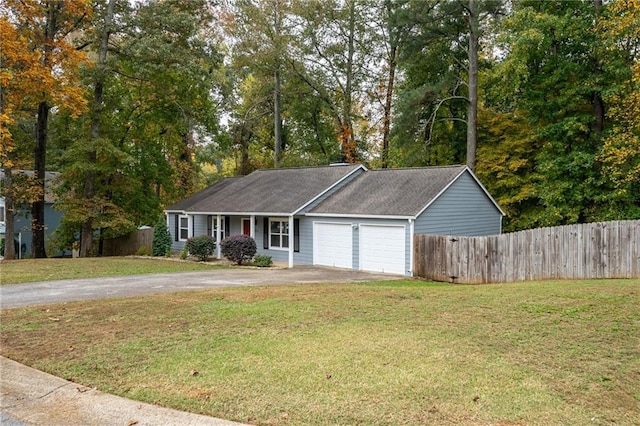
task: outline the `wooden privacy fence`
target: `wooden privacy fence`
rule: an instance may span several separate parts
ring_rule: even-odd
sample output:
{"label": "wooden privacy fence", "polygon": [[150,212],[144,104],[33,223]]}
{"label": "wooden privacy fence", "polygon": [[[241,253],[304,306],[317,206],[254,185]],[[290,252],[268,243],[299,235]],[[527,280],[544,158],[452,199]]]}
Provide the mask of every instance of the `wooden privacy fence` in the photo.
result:
{"label": "wooden privacy fence", "polygon": [[432,280],[459,283],[493,283],[548,279],[636,278],[640,276],[640,220],[591,223],[535,229],[494,236],[470,237],[432,235],[414,235],[414,275]]}
{"label": "wooden privacy fence", "polygon": [[120,237],[104,240],[102,255],[105,256],[125,256],[129,255],[140,254],[141,248],[145,248],[141,251],[145,251],[148,255],[152,253],[152,247],[154,228],[142,228]]}

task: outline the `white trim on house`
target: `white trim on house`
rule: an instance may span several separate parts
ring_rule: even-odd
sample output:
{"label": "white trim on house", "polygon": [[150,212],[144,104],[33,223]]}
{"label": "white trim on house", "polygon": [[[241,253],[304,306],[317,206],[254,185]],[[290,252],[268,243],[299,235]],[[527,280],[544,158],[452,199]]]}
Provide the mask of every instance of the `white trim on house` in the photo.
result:
{"label": "white trim on house", "polygon": [[[222,230],[220,226],[219,225],[216,229],[216,255],[218,260],[222,259],[221,250],[221,244],[220,244],[222,237]],[[216,215],[217,220],[217,224],[220,224],[221,222],[222,215]]]}
{"label": "white trim on house", "polygon": [[352,214],[346,214],[324,213],[305,213],[305,216],[312,217],[322,217],[343,218],[366,219],[378,219],[385,220],[383,219],[396,220],[403,220],[416,219],[412,216],[383,215],[374,215]]}
{"label": "white trim on house", "polygon": [[[184,215],[178,215],[178,241],[182,241],[183,242],[188,240],[190,236],[190,232],[192,228],[193,221],[192,220],[192,216],[190,215],[186,215],[182,214]],[[186,228],[182,226],[182,219],[187,219],[187,224]],[[183,238],[182,231],[186,230],[187,235],[186,238]]]}
{"label": "white trim on house", "polygon": [[[268,220],[269,227],[268,228],[268,244],[269,250],[273,250],[288,251],[293,246],[292,241],[292,237],[293,225],[291,220],[293,216],[288,217],[269,217]],[[273,234],[274,235],[279,235],[280,246],[272,246],[272,226],[271,227],[272,222],[276,222],[280,223],[281,232]],[[286,235],[282,230],[282,224],[286,223],[288,227]],[[283,246],[282,241],[284,236],[288,237],[287,238],[287,246],[285,247]]]}
{"label": "white trim on house", "polygon": [[292,214],[289,218],[289,222],[288,251],[288,267],[292,269],[294,265],[295,233],[294,217]]}

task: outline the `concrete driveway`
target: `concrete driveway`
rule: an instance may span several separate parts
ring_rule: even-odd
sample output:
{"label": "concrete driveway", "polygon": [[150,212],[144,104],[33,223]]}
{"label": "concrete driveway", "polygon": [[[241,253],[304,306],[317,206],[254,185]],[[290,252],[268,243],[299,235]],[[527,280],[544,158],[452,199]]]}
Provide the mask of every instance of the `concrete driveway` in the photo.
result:
{"label": "concrete driveway", "polygon": [[240,268],[182,273],[169,273],[114,277],[108,277],[54,281],[8,285],[0,286],[0,309],[52,303],[115,297],[122,297],[160,293],[166,293],[213,288],[239,286],[253,286],[287,284],[338,283],[401,279],[402,276],[368,272],[317,267],[298,266],[291,269],[250,269]]}

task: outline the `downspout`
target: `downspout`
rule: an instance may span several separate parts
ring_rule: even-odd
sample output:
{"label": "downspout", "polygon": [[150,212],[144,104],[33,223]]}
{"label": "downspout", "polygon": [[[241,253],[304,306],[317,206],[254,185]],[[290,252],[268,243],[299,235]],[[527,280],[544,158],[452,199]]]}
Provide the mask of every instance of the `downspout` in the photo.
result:
{"label": "downspout", "polygon": [[288,260],[288,266],[289,268],[293,268],[294,264],[294,217],[292,213],[289,217],[289,240],[288,255],[289,253]]}
{"label": "downspout", "polygon": [[409,224],[410,240],[410,267],[409,272],[411,277],[413,277],[414,273],[414,250],[415,252],[414,245],[414,220],[412,219],[408,219]]}
{"label": "downspout", "polygon": [[219,261],[221,258],[221,229],[222,225],[221,220],[221,216],[219,213],[216,218],[216,256]]}

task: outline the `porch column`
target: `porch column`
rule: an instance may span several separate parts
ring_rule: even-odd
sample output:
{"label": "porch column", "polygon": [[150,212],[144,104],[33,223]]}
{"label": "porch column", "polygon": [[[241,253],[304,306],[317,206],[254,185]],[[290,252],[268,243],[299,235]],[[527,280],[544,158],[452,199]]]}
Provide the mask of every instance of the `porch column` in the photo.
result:
{"label": "porch column", "polygon": [[289,236],[288,252],[289,256],[288,257],[288,266],[289,268],[293,268],[294,264],[293,260],[294,254],[294,218],[292,214],[289,218],[289,227],[288,238]]}
{"label": "porch column", "polygon": [[219,213],[216,218],[216,256],[218,260],[221,259],[221,244],[220,246],[221,238],[221,216]]}
{"label": "porch column", "polygon": [[251,215],[250,218],[250,237],[254,239],[255,241],[255,219],[256,221],[255,215]]}

